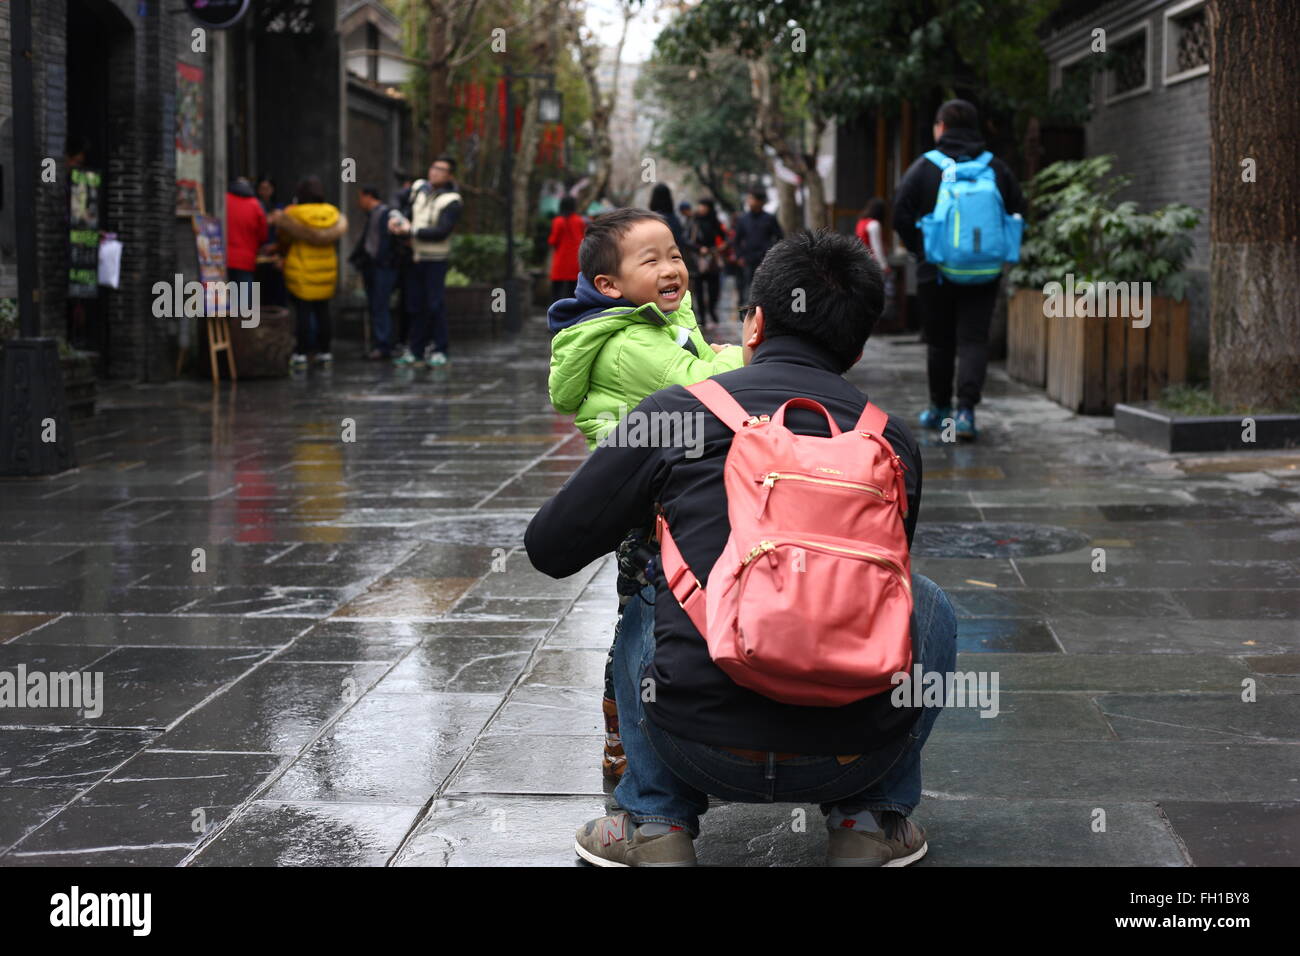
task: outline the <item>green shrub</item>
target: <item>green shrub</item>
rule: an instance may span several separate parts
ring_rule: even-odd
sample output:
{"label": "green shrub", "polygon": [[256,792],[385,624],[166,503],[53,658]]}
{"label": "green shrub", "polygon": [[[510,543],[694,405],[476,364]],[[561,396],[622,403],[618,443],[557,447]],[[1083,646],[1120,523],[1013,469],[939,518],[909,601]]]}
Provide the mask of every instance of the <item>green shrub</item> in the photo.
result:
{"label": "green shrub", "polygon": [[[453,234],[451,241],[451,261],[456,269],[471,283],[483,283],[494,284],[503,280],[506,250],[506,236],[498,234],[468,234]],[[528,237],[516,237],[516,255],[522,259],[530,246]]]}
{"label": "green shrub", "polygon": [[1020,262],[1010,271],[1010,282],[1020,288],[1042,288],[1049,282],[1063,282],[1068,272],[1078,281],[1152,282],[1157,293],[1182,299],[1187,283],[1183,270],[1193,248],[1190,232],[1199,223],[1201,211],[1178,202],[1147,213],[1139,213],[1134,201],[1114,202],[1114,195],[1131,183],[1127,176],[1109,174],[1115,157],[1105,155],[1078,161],[1064,161],[1047,166],[1030,182],[1030,215],[1022,245]]}

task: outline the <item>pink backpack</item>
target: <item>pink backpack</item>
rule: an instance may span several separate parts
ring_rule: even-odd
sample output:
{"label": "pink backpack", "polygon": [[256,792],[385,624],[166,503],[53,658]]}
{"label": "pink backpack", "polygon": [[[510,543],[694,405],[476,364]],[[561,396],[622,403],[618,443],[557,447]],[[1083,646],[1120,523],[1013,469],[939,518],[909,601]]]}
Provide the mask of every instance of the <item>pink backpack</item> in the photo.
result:
{"label": "pink backpack", "polygon": [[[843,432],[822,405],[808,398],[792,398],[770,416],[750,416],[719,383],[708,379],[687,389],[735,433],[723,470],[731,533],[705,588],[687,566],[662,513],[658,519],[662,566],[669,589],[705,639],[712,659],[735,683],[787,704],[829,707],[851,703],[892,688],[891,676],[912,668],[910,621],[912,606],[909,552],[903,522],[908,507],[901,461],[883,435],[886,413],[868,402],[853,431]],[[827,438],[794,434],[783,423],[789,407],[805,407],[825,415],[832,434]]]}

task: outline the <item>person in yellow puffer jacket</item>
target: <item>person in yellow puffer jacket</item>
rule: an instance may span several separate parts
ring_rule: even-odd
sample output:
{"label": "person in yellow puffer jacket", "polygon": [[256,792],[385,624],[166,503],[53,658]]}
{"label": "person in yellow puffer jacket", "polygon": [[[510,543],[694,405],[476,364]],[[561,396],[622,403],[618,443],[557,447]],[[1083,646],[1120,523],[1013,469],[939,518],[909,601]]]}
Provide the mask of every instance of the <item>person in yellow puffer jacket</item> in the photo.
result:
{"label": "person in yellow puffer jacket", "polygon": [[297,187],[296,203],[272,214],[268,222],[275,227],[282,246],[286,249],[283,267],[285,282],[296,310],[297,346],[290,365],[305,366],[309,352],[315,351],[316,362],[330,363],[331,324],[328,304],[335,294],[338,272],[338,259],[335,244],[347,232],[347,220],[334,205],[324,201],[323,185],[318,176],[308,176]]}

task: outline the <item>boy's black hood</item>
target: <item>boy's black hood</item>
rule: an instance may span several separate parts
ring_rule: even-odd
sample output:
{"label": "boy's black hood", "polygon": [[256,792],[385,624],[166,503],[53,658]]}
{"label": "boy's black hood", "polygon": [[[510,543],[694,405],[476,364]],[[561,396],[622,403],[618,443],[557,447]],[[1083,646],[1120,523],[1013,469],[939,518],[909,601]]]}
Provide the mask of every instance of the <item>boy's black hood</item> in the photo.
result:
{"label": "boy's black hood", "polygon": [[553,334],[614,307],[635,308],[635,305],[625,298],[612,298],[599,293],[585,275],[580,273],[578,278],[574,297],[557,300],[548,310],[548,326]]}
{"label": "boy's black hood", "polygon": [[936,148],[945,154],[955,159],[973,159],[986,150],[985,142],[978,130],[962,128],[946,129],[936,144]]}

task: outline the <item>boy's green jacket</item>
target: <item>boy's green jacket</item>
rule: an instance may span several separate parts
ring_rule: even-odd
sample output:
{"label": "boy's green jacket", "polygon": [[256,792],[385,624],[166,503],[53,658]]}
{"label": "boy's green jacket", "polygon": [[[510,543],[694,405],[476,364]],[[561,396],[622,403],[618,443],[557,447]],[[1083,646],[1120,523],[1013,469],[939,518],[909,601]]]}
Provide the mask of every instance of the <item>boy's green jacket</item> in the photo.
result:
{"label": "boy's green jacket", "polygon": [[[604,297],[593,288],[584,276],[579,277],[576,297],[557,301],[548,312],[548,320],[554,333],[548,386],[551,401],[558,412],[575,415],[575,424],[587,439],[588,447],[594,447],[624,415],[654,391],[673,385],[690,385],[742,365],[742,349],[733,345],[716,354],[700,334],[693,314],[689,291],[676,311],[665,315],[654,302],[636,307],[626,300]],[[692,351],[680,343],[689,341]]]}

